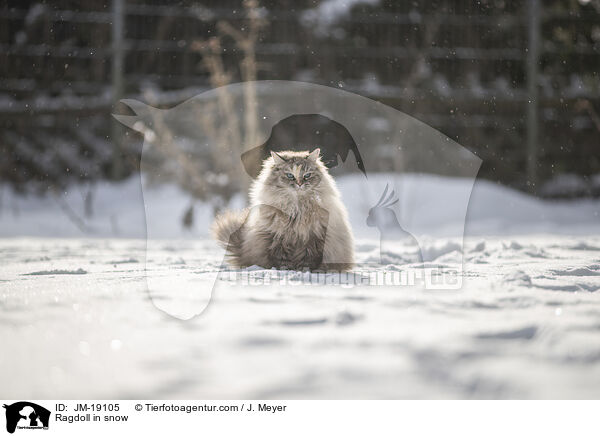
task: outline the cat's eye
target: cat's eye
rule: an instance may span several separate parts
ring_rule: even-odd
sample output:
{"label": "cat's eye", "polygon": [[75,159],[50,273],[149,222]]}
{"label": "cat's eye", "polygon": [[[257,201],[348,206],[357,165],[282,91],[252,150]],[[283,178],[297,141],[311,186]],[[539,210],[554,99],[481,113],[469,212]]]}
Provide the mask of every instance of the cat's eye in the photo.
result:
{"label": "cat's eye", "polygon": [[303,180],[308,180],[311,176],[313,174],[309,173],[305,173],[307,174],[304,174],[303,178],[305,179]]}
{"label": "cat's eye", "polygon": [[295,178],[293,174],[291,173],[285,173],[286,177],[291,180],[293,180]]}

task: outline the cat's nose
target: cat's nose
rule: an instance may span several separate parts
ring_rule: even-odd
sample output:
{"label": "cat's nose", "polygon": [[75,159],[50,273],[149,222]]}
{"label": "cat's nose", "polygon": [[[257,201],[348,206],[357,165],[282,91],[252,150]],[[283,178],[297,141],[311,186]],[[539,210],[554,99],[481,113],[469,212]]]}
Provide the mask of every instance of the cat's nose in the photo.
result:
{"label": "cat's nose", "polygon": [[298,186],[302,186],[303,182],[302,180],[296,180],[296,182]]}

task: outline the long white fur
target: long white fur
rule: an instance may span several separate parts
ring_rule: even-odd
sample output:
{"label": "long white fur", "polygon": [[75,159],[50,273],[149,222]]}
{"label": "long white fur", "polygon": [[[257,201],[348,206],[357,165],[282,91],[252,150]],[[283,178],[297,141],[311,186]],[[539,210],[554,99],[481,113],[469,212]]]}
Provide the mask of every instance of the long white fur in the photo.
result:
{"label": "long white fur", "polygon": [[[273,266],[269,258],[269,250],[273,241],[266,238],[264,234],[271,234],[297,246],[298,251],[313,238],[324,238],[323,255],[321,269],[349,270],[354,266],[354,242],[346,211],[335,182],[320,159],[317,151],[309,156],[308,152],[281,152],[279,156],[303,156],[313,160],[321,177],[320,183],[309,190],[280,188],[267,183],[270,174],[276,164],[275,159],[281,159],[278,155],[273,155],[264,161],[262,171],[252,185],[250,191],[250,208],[242,229],[239,247],[229,247],[232,264],[242,267],[256,264],[265,267]],[[229,223],[223,222],[223,218],[218,217],[213,228],[218,239],[223,242],[225,229],[231,233],[231,221],[240,222],[229,213]],[[266,205],[279,210],[286,215],[282,217],[267,215],[261,207]],[[293,221],[284,217],[294,217]]]}

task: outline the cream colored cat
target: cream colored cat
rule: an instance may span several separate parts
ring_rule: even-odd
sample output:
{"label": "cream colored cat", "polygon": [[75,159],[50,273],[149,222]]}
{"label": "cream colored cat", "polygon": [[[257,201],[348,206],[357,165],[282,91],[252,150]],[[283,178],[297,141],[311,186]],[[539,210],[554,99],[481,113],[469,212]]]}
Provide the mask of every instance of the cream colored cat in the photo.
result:
{"label": "cream colored cat", "polygon": [[264,161],[262,170],[250,189],[250,208],[242,211],[229,211],[217,217],[213,226],[214,237],[228,250],[228,259],[235,267],[246,267],[256,265],[267,268],[302,270],[350,270],[354,265],[354,242],[346,211],[335,183],[319,157],[320,149],[310,152],[271,152],[271,156]]}

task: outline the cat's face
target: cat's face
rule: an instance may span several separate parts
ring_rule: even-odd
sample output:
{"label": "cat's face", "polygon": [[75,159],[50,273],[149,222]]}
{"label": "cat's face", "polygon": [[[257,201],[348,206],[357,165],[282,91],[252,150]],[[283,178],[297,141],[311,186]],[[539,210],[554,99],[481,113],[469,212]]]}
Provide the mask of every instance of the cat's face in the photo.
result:
{"label": "cat's face", "polygon": [[323,165],[318,161],[320,149],[316,149],[312,153],[304,152],[285,152],[271,153],[274,163],[272,170],[267,182],[272,185],[299,193],[309,192],[315,189],[320,183],[322,179]]}

